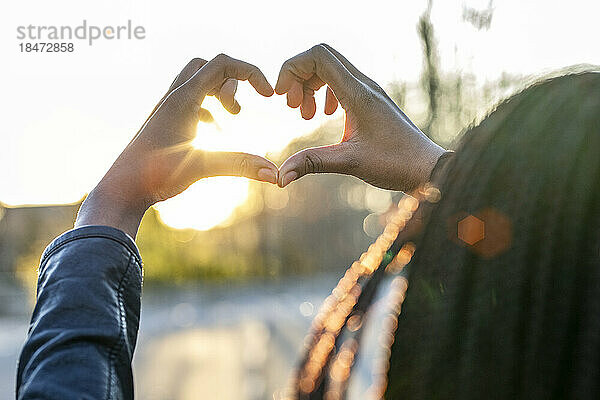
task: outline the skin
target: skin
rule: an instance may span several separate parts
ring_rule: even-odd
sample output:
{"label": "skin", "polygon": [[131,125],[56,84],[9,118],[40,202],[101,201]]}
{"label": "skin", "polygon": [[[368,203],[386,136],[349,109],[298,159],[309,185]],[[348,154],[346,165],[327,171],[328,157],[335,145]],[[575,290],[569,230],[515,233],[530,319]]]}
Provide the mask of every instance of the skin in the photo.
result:
{"label": "skin", "polygon": [[279,171],[278,185],[282,187],[307,174],[328,172],[353,175],[377,187],[393,190],[409,191],[428,180],[433,167],[444,150],[420,131],[388,96],[380,86],[362,73],[338,52],[327,44],[320,44],[286,61],[282,66],[275,89],[277,94],[287,94],[287,105],[293,108],[299,107],[302,118],[311,119],[316,113],[314,92],[327,84],[324,112],[329,115],[335,111],[339,103],[345,112],[345,125],[341,143],[303,150],[293,155],[284,162]]}
{"label": "skin", "polygon": [[380,188],[408,191],[427,181],[437,160],[444,151],[421,132],[376,83],[360,72],[338,52],[326,44],[320,44],[290,59],[283,64],[275,90],[279,94],[286,94],[288,106],[299,108],[303,118],[310,119],[316,114],[314,92],[327,85],[325,114],[332,115],[340,104],[345,111],[345,126],[341,142],[334,145],[305,149],[293,155],[279,168],[263,157],[244,153],[210,152],[195,149],[191,143],[196,135],[198,121],[213,121],[209,112],[200,106],[207,95],[215,95],[229,112],[237,114],[241,108],[235,97],[238,80],[247,80],[259,94],[268,97],[275,92],[260,70],[255,66],[222,54],[208,62],[202,59],[193,59],[183,69],[142,127],[83,203],[74,226],[105,225],[120,229],[135,238],[143,215],[151,205],[177,195],[199,179],[212,176],[241,176],[285,186],[306,174],[331,172],[352,175]]}
{"label": "skin", "polygon": [[244,153],[220,152],[209,152],[196,149],[190,144],[196,135],[198,121],[212,121],[211,114],[200,106],[206,95],[215,95],[227,110],[235,114],[240,111],[240,105],[234,97],[238,80],[246,80],[262,95],[268,97],[273,94],[273,89],[259,69],[252,65],[224,55],[219,55],[209,62],[201,59],[193,59],[183,69],[137,134],[120,155],[106,174],[82,204],[74,227],[89,225],[108,225],[122,230],[135,238],[141,219],[148,208],[155,203],[177,195],[201,178],[215,176],[242,176],[262,181],[276,183],[278,170],[276,165],[262,157]]}

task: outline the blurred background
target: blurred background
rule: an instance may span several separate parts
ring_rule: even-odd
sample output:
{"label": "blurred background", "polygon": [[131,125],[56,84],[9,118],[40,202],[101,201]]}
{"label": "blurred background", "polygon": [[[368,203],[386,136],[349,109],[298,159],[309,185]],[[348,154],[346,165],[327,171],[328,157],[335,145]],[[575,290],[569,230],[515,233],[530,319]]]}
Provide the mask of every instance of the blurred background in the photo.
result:
{"label": "blurred background", "polygon": [[[594,1],[539,1],[493,0],[411,1],[330,2],[305,1],[290,7],[278,1],[249,2],[127,1],[82,2],[57,0],[51,3],[41,1],[9,2],[0,18],[2,117],[0,128],[0,392],[4,398],[14,393],[15,366],[35,297],[36,268],[43,249],[54,237],[71,228],[79,205],[139,127],[179,70],[194,56],[209,59],[221,52],[257,64],[274,85],[281,62],[321,41],[329,43],[380,84],[422,130],[440,144],[452,148],[465,128],[481,119],[497,102],[543,75],[600,64],[599,29],[596,21],[600,7]],[[138,398],[150,399],[276,399],[295,361],[312,316],[343,272],[383,229],[388,211],[403,194],[377,189],[349,176],[308,176],[284,189],[239,178],[213,178],[200,181],[182,195],[154,207],[144,217],[137,240],[146,267],[140,339],[134,363]],[[333,143],[341,138],[343,111],[305,121],[285,104],[285,98],[262,99],[242,84],[238,96],[243,111],[235,117],[227,114],[212,97],[204,103],[215,117],[215,124],[199,125],[197,147],[218,150],[240,150],[265,155],[279,165],[292,153],[307,147]],[[145,40],[98,41],[91,46],[77,42],[73,54],[29,54],[19,52],[15,27],[33,25],[80,25],[84,19],[95,25],[120,25],[130,20],[146,29]]]}

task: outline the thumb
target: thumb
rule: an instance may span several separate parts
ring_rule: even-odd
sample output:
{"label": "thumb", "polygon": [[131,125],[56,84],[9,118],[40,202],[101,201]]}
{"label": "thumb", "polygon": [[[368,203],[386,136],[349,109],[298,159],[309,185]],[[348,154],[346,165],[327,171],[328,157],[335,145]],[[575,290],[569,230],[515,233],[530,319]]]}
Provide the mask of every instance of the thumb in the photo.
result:
{"label": "thumb", "polygon": [[288,158],[279,169],[278,185],[283,188],[293,181],[307,174],[316,173],[338,173],[351,175],[356,167],[357,162],[350,144],[346,142],[343,142],[338,144],[320,147],[306,149],[298,152]]}
{"label": "thumb", "polygon": [[265,158],[257,155],[239,152],[201,152],[201,166],[200,170],[203,177],[224,176],[238,176],[271,183],[277,183],[277,166]]}

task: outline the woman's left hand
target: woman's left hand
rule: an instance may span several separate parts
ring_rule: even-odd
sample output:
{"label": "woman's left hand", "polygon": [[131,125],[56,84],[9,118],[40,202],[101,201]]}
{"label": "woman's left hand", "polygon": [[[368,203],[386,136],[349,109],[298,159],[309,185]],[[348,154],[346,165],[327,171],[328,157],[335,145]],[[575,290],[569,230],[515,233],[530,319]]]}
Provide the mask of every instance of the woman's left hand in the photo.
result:
{"label": "woman's left hand", "polygon": [[273,89],[259,69],[251,64],[220,54],[209,62],[195,58],[186,65],[135,137],[124,150],[106,174],[83,203],[74,226],[93,225],[107,225],[119,228],[135,238],[143,214],[153,204],[177,195],[201,178],[220,175],[241,176],[273,183],[277,182],[278,169],[273,163],[260,156],[244,153],[222,152],[210,152],[193,148],[192,141],[196,135],[199,121],[212,117],[201,106],[206,95],[215,95],[227,110],[235,114],[240,111],[240,106],[234,97],[238,80],[248,80],[258,93],[267,97],[273,95]]}

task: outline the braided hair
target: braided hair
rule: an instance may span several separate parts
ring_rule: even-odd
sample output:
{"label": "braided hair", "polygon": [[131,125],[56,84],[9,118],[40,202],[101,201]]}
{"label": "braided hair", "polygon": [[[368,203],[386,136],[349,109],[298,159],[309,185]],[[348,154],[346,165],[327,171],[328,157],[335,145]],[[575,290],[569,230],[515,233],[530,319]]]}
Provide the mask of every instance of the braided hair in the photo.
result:
{"label": "braided hair", "polygon": [[600,73],[586,72],[551,79],[533,86],[507,100],[478,125],[465,134],[456,156],[450,161],[441,187],[442,200],[433,208],[408,269],[409,284],[392,347],[385,398],[392,399],[600,399]]}
{"label": "braided hair", "polygon": [[353,263],[322,307],[305,342],[305,354],[291,380],[285,399],[344,399],[355,356],[359,352],[363,323],[372,311],[372,303],[389,275],[393,278],[379,340],[385,357],[375,362],[368,397],[393,399],[516,398],[597,398],[600,393],[600,159],[600,73],[588,72],[556,78],[535,85],[501,104],[483,123],[466,133],[457,155],[434,171],[434,180],[412,196],[403,198],[381,236]]}

